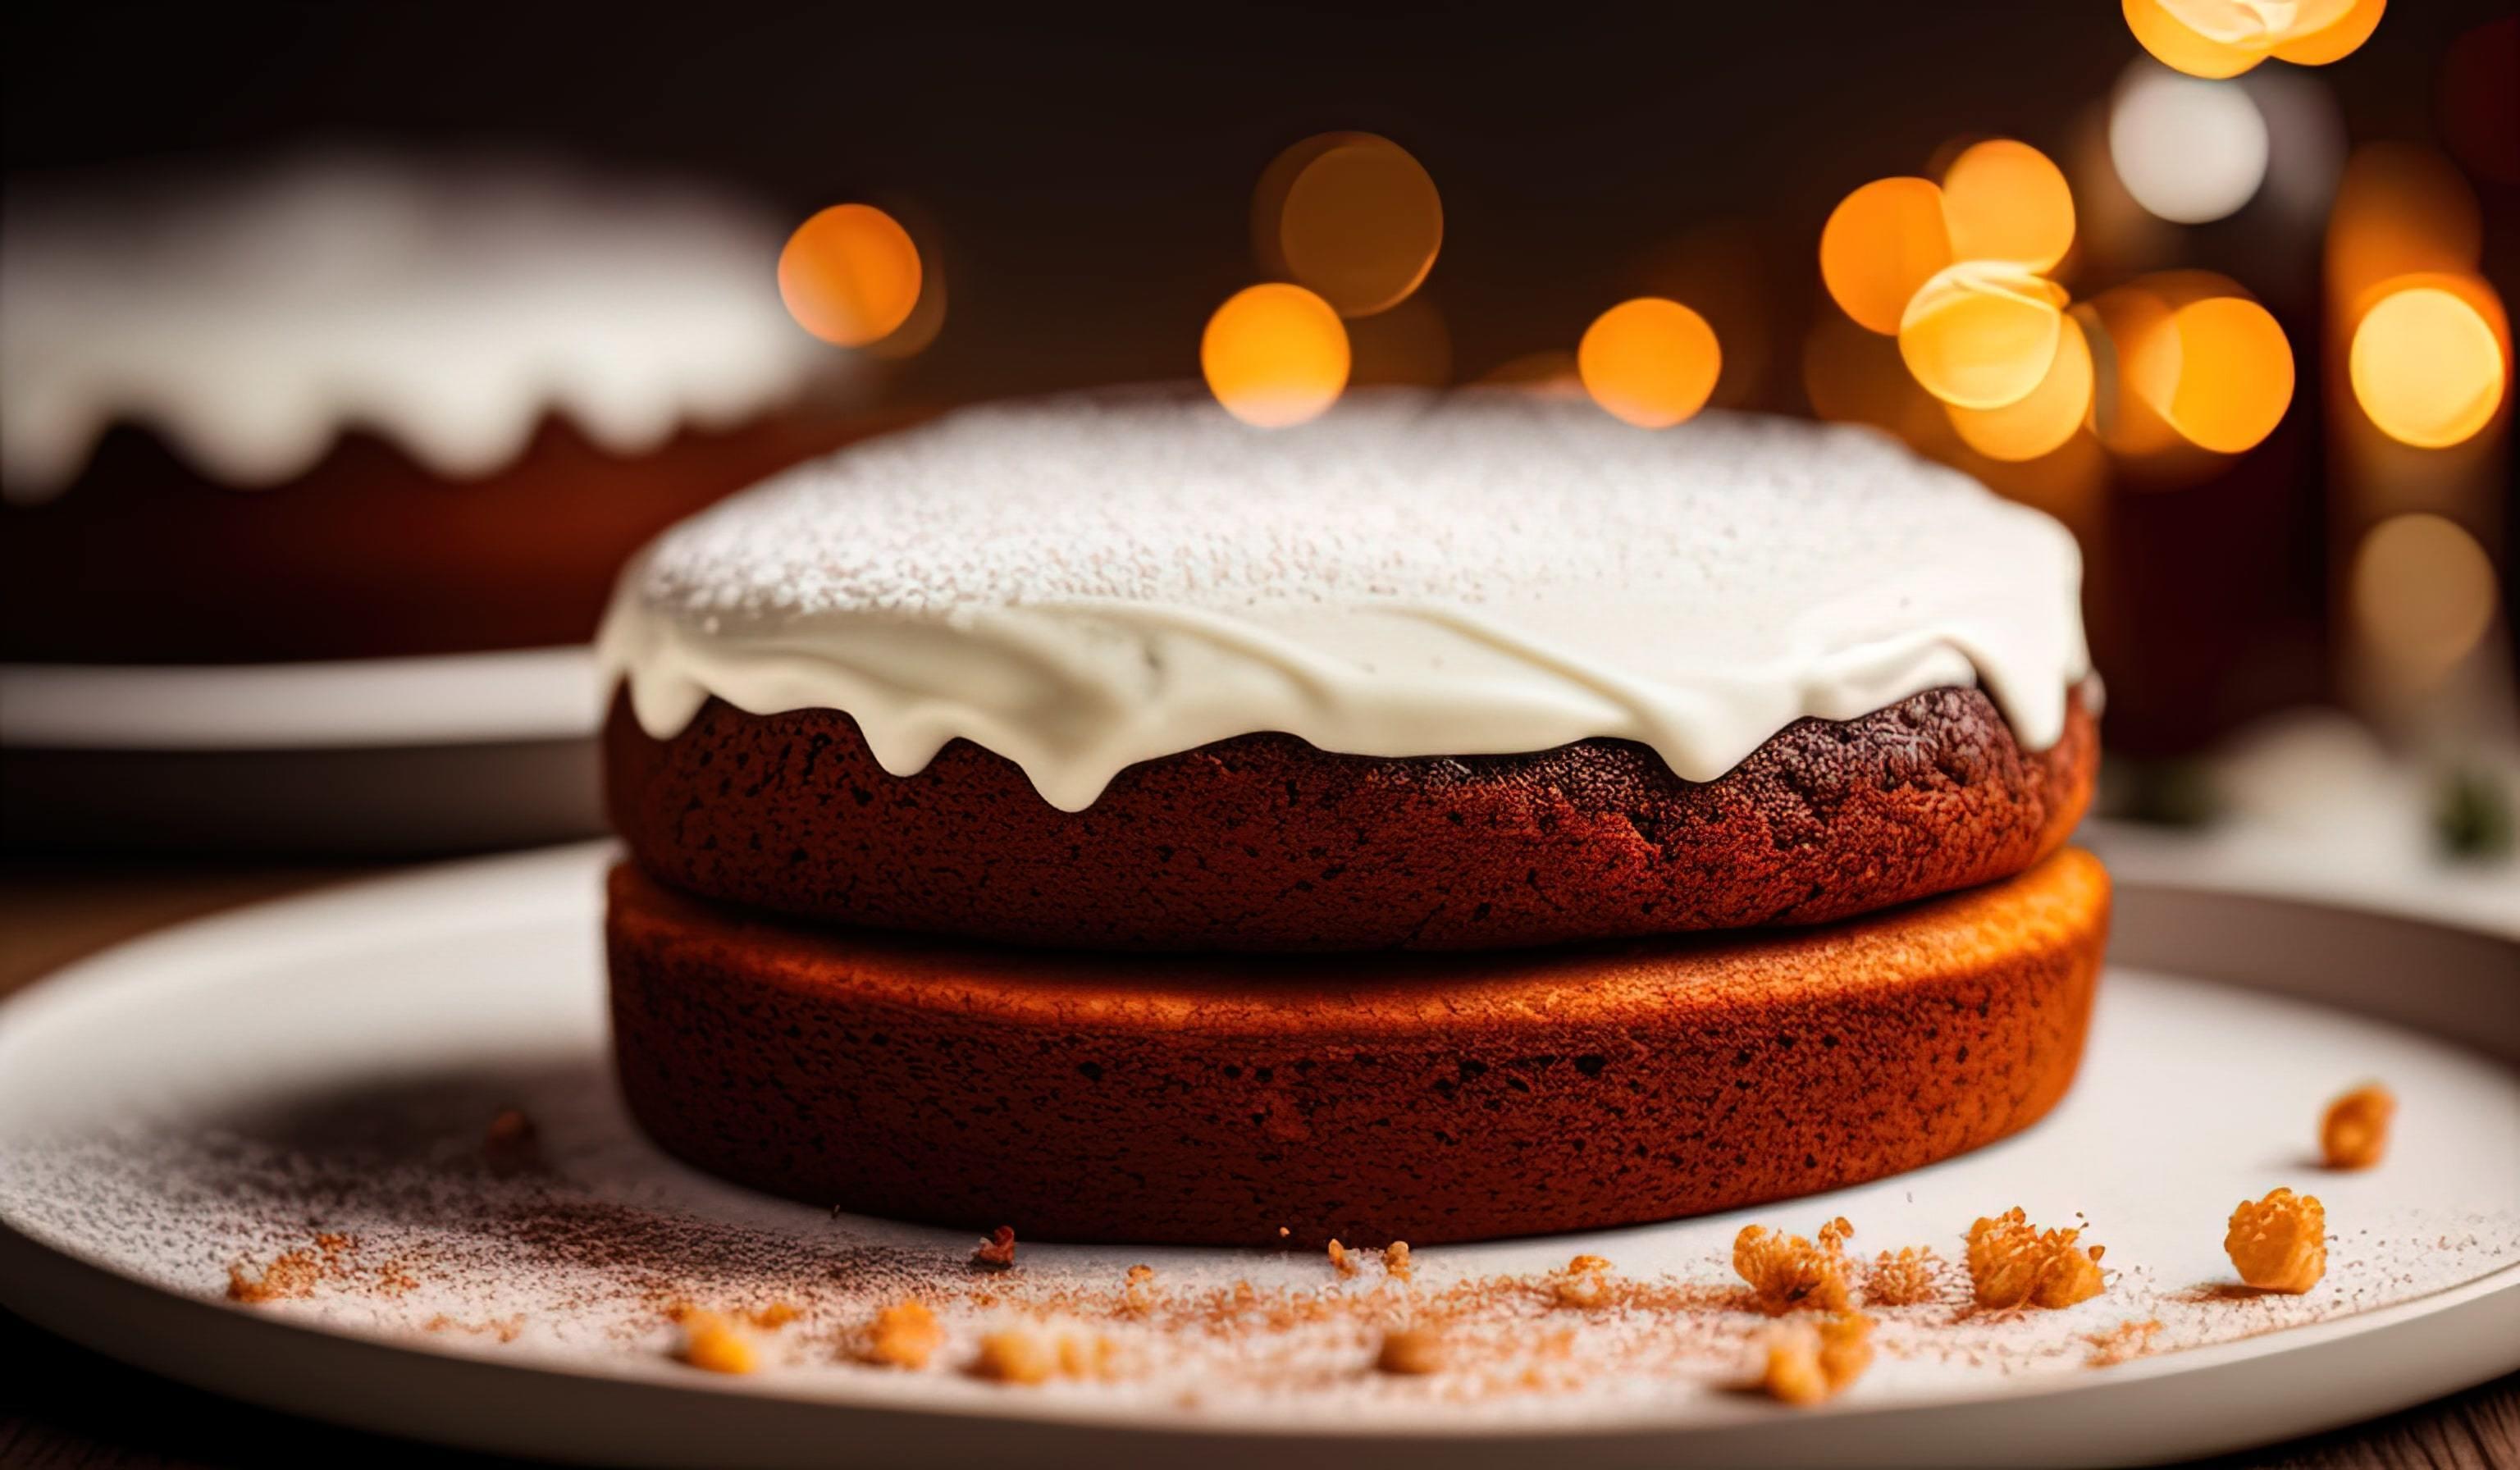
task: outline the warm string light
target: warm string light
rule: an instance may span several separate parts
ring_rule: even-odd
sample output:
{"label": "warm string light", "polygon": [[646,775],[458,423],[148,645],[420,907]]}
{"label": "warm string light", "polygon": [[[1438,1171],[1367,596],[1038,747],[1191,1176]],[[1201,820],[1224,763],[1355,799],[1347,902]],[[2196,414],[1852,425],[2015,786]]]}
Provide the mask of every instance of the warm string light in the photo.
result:
{"label": "warm string light", "polygon": [[909,320],[922,295],[922,268],[919,251],[908,232],[886,212],[864,203],[845,203],[823,209],[798,226],[783,247],[776,270],[782,300],[799,325],[819,338],[843,347],[866,347],[883,340]]}
{"label": "warm string light", "polygon": [[2488,290],[2481,303],[2459,288],[2482,286],[2451,278],[2418,276],[2386,285],[2353,330],[2348,372],[2356,401],[2376,426],[2395,440],[2419,448],[2441,449],[2466,442],[2491,423],[2501,406],[2508,371],[2504,331],[2498,329],[2498,307]]}
{"label": "warm string light", "polygon": [[1255,194],[1252,219],[1255,255],[1263,272],[1300,284],[1328,301],[1343,318],[1370,316],[1400,304],[1425,280],[1442,245],[1443,216],[1440,197],[1430,176],[1412,155],[1387,139],[1365,133],[1331,133],[1307,139],[1282,152],[1265,171]]}
{"label": "warm string light", "polygon": [[1335,310],[1319,295],[1292,284],[1271,283],[1246,288],[1221,305],[1208,322],[1199,346],[1202,371],[1211,392],[1234,416],[1259,427],[1279,428],[1307,422],[1330,408],[1344,388],[1350,375],[1351,351],[1346,332]]}
{"label": "warm string light", "polygon": [[2177,223],[2196,224],[2228,217],[2251,200],[2266,179],[2272,155],[2268,119],[2241,84],[2196,79],[2138,61],[2111,97],[2107,146],[2115,173],[2131,197],[2154,216]]}
{"label": "warm string light", "polygon": [[2375,29],[2385,10],[2385,0],[2121,0],[2124,17],[2137,41],[2163,64],[2192,76],[2215,79],[2236,76],[2271,59],[2303,66],[2323,66],[2342,59],[2360,47]]}
{"label": "warm string light", "polygon": [[1655,296],[1624,301],[1601,314],[1584,334],[1577,350],[1578,372],[1586,391],[1605,412],[1640,427],[1658,428],[1681,423],[1703,409],[1721,372],[1721,353],[1716,334],[1701,315],[1681,303]]}

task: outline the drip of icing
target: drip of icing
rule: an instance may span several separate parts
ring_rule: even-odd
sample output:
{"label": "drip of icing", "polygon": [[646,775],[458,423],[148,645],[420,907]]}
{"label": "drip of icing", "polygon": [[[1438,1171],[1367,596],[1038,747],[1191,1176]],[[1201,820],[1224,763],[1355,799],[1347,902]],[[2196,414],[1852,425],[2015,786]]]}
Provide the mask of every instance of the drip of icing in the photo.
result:
{"label": "drip of icing", "polygon": [[1650,744],[1684,780],[1714,780],[1796,718],[1851,719],[1933,687],[1984,683],[2026,745],[2044,749],[2062,735],[2066,690],[2090,672],[2078,608],[2080,556],[2063,527],[1866,429],[1719,414],[1656,434],[1618,424],[1588,405],[1489,391],[1437,395],[1358,392],[1314,424],[1278,432],[1248,428],[1207,401],[1149,394],[1085,396],[978,408],[794,468],[666,532],[625,574],[598,645],[648,733],[669,738],[713,695],[755,715],[822,707],[849,713],[886,771],[912,775],[958,736],[1012,760],[1053,806],[1083,810],[1124,767],[1235,735],[1283,731],[1329,751],[1378,757],[1512,753],[1605,736]]}
{"label": "drip of icing", "polygon": [[730,427],[792,398],[834,357],[786,318],[772,280],[780,237],[775,220],[705,192],[591,179],[531,165],[427,166],[349,155],[322,155],[215,180],[165,181],[92,195],[11,199],[0,249],[0,475],[10,500],[43,500],[74,478],[104,429],[119,420],[147,424],[206,476],[242,488],[279,483],[308,469],[348,426],[373,428],[447,478],[486,475],[514,460],[546,414],[558,409],[608,451],[632,455],[653,449],[684,423]]}

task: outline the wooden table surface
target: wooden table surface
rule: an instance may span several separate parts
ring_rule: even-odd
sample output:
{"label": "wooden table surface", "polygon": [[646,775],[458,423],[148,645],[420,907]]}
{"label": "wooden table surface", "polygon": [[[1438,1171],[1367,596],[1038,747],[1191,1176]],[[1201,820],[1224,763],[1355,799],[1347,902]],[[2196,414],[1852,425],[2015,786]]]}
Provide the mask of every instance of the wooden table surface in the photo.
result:
{"label": "wooden table surface", "polygon": [[[297,1462],[375,1465],[450,1464],[488,1466],[519,1463],[427,1448],[239,1404],[117,1364],[0,1312],[0,1467],[227,1467]],[[0,863],[0,996],[114,941],[218,910],[377,871],[371,868],[109,865],[15,859]],[[2219,1467],[2280,1467],[2287,1470],[2490,1470],[2520,1466],[2520,1375],[2512,1375],[2435,1403],[2349,1429],[2203,1463]]]}

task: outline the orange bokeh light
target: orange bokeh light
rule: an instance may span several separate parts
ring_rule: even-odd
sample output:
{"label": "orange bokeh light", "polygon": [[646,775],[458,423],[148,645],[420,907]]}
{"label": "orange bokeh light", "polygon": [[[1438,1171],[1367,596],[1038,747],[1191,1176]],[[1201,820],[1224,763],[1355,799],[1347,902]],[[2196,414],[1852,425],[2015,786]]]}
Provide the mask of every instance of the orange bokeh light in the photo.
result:
{"label": "orange bokeh light", "polygon": [[2507,376],[2506,347],[2493,321],[2460,292],[2423,277],[2386,291],[2362,315],[2353,334],[2348,371],[2356,400],[2376,426],[2396,440],[2421,448],[2445,448],[2468,440],[2490,423],[2501,405]]}
{"label": "orange bokeh light", "polygon": [[1907,304],[1925,282],[1952,262],[1952,246],[1944,214],[1943,190],[1928,179],[1896,176],[1871,182],[1852,192],[1832,212],[1822,229],[1820,245],[1821,272],[1828,292],[1847,315],[1873,333],[1896,335]]}
{"label": "orange bokeh light", "polygon": [[2386,0],[2122,0],[2122,9],[2131,32],[2147,51],[2167,66],[2194,76],[2216,79],[2238,75],[2271,57],[2305,66],[2326,65],[2349,55],[2366,40],[2379,23]]}
{"label": "orange bokeh light", "polygon": [[1715,334],[1702,316],[1683,304],[1659,297],[1642,297],[1620,303],[1599,316],[1584,334],[1577,351],[1578,371],[1585,389],[1603,410],[1634,425],[1657,428],[1681,423],[1703,409],[1721,372],[1721,350]]}
{"label": "orange bokeh light", "polygon": [[2290,405],[2295,383],[2294,363],[2288,340],[2272,315],[2254,301],[2237,296],[2213,296],[2182,304],[2171,314],[2170,331],[2177,356],[2176,380],[2165,402],[2155,399],[2163,417],[2192,443],[2218,454],[2237,454],[2252,448],[2273,430]]}
{"label": "orange bokeh light", "polygon": [[1998,409],[2027,399],[2047,376],[2056,355],[2066,296],[2062,289],[2039,275],[2000,262],[1961,260],[1940,272],[1914,294],[1903,315],[1899,336],[1901,356],[1918,382],[1938,399],[1966,409]]}
{"label": "orange bokeh light", "polygon": [[849,203],[825,208],[794,230],[778,257],[777,278],[782,299],[796,322],[817,337],[840,346],[861,347],[877,342],[901,327],[921,299],[922,264],[910,235],[889,214],[867,204]]}
{"label": "orange bokeh light", "polygon": [[1942,202],[1953,260],[1998,261],[2035,272],[2047,272],[2062,260],[2074,242],[2075,214],[2071,191],[2060,169],[2039,150],[2010,139],[1993,139],[1967,148],[1953,163],[1942,183]]}
{"label": "orange bokeh light", "polygon": [[2015,403],[1995,409],[1947,408],[1954,429],[1968,446],[1996,461],[2016,462],[2037,459],[2059,448],[2082,428],[2093,398],[2093,360],[2082,325],[2070,314],[2062,318],[2054,355],[2047,373],[2028,395]]}
{"label": "orange bokeh light", "polygon": [[1333,133],[1304,140],[1282,153],[1264,171],[1253,200],[1254,246],[1263,270],[1292,279],[1327,299],[1343,317],[1360,317],[1386,310],[1407,298],[1426,277],[1442,245],[1443,216],[1440,197],[1430,176],[1412,155],[1387,139],[1361,133]]}
{"label": "orange bokeh light", "polygon": [[1347,334],[1335,311],[1318,295],[1292,284],[1273,283],[1248,288],[1227,300],[1210,318],[1200,343],[1201,369],[1212,394],[1236,417],[1261,427],[1284,427],[1313,419],[1334,404],[1346,384],[1352,364]]}
{"label": "orange bokeh light", "polygon": [[2341,13],[2319,24],[2317,18],[2334,8],[2332,2],[2326,10],[2308,5],[2301,7],[2306,20],[2298,22],[2288,35],[2273,46],[2272,54],[2277,59],[2300,66],[2323,66],[2342,59],[2360,48],[2377,28],[2385,10],[2387,0],[2350,0]]}

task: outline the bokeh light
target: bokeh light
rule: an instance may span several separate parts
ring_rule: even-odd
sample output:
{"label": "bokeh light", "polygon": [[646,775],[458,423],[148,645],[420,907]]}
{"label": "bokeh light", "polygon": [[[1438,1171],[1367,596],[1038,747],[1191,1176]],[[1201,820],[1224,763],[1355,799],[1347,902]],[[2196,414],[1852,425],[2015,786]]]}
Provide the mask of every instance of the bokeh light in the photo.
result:
{"label": "bokeh light", "polygon": [[1656,429],[1685,421],[1703,408],[1721,372],[1721,353],[1716,334],[1700,314],[1680,303],[1659,297],[1641,297],[1620,303],[1600,315],[1584,334],[1577,351],[1578,371],[1586,390],[1602,409],[1629,423]]}
{"label": "bokeh light", "polygon": [[2312,67],[2329,65],[2357,51],[2374,32],[2385,11],[2386,0],[2295,0],[2296,20],[2283,37],[2272,46],[2272,57],[2299,66]]}
{"label": "bokeh light", "polygon": [[2122,11],[2132,33],[2144,49],[2168,67],[2190,75],[2205,78],[2224,78],[2244,72],[2266,59],[2268,49],[2243,46],[2202,35],[2172,10],[2167,0],[2122,0]]}
{"label": "bokeh light", "polygon": [[2237,454],[2255,446],[2273,430],[2290,405],[2295,384],[2295,367],[2288,340],[2271,314],[2252,300],[2236,296],[2213,296],[2177,306],[2169,323],[2177,353],[2176,380],[2162,409],[2163,417],[2188,440],[2215,453]]}
{"label": "bokeh light", "polygon": [[2112,100],[2108,132],[2109,150],[2115,172],[2131,196],[2148,212],[2173,222],[2191,224],[2220,219],[2236,211],[2256,194],[2267,176],[2272,143],[2267,120],[2246,90],[2234,83],[2199,80],[2140,63],[2121,84]]}
{"label": "bokeh light", "polygon": [[1316,292],[1347,318],[1384,311],[1408,297],[1427,276],[1440,249],[1443,228],[1442,201],[1431,178],[1414,156],[1391,141],[1371,134],[1339,133],[1309,138],[1281,154],[1263,174],[1254,198],[1254,243],[1263,270],[1287,277]]}
{"label": "bokeh light", "polygon": [[1956,159],[1942,181],[1942,202],[1953,261],[2000,261],[2031,271],[2046,272],[2062,260],[2074,241],[2075,215],[2071,192],[2061,170],[2039,150],[2010,139],[1993,139],[1969,147]]}
{"label": "bokeh light", "polygon": [[2439,285],[2421,284],[2390,290],[2365,312],[2354,332],[2350,354],[2350,378],[2356,400],[2383,433],[2419,448],[2444,448],[2468,440],[2491,423],[2501,403],[2507,373],[2503,342],[2488,318],[2459,294]]}
{"label": "bokeh light", "polygon": [[922,270],[919,252],[906,229],[884,211],[860,203],[843,203],[817,212],[792,233],[778,258],[777,277],[782,299],[796,322],[816,337],[842,346],[863,347],[889,335],[909,318],[922,292]]}
{"label": "bokeh light", "polygon": [[2240,74],[2272,56],[2301,66],[2321,66],[2341,59],[2360,47],[2377,27],[2386,0],[2121,0],[2125,19],[2138,42],[2167,66],[2195,76],[2215,79]]}
{"label": "bokeh light", "polygon": [[1286,283],[1269,283],[1245,289],[1222,304],[1207,323],[1200,345],[1201,369],[1212,394],[1236,417],[1261,427],[1287,427],[1317,417],[1336,401],[1348,379],[1352,358],[1347,334],[1335,311],[1316,293]]}
{"label": "bokeh light", "polygon": [[2061,288],[2036,274],[2005,263],[1963,259],[1938,273],[1909,301],[1898,335],[1902,358],[1920,385],[1945,403],[1972,409],[1998,409],[2026,399],[2048,375],[2056,353],[2066,296]]}
{"label": "bokeh light", "polygon": [[1848,316],[1873,333],[1896,335],[1907,304],[1925,282],[1952,262],[1952,250],[1940,187],[1925,178],[1896,177],[1873,181],[1854,191],[1833,210],[1822,229],[1820,245],[1821,275],[1831,297]]}
{"label": "bokeh light", "polygon": [[2492,624],[2498,598],[2495,570],[2485,551],[2467,530],[2441,514],[2408,512],[2384,520],[2367,532],[2357,552],[2350,579],[2350,600],[2356,630],[2371,651],[2417,683],[2432,680],[2466,656]]}
{"label": "bokeh light", "polygon": [[2093,371],[2092,354],[2083,328],[2074,316],[2062,318],[2055,352],[2047,372],[2026,398],[1994,410],[1947,406],[1953,427],[1967,445],[1992,459],[2007,462],[2029,461],[2055,451],[2082,428],[2092,400]]}

